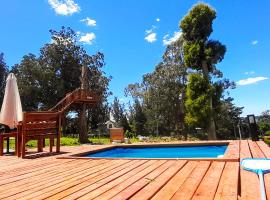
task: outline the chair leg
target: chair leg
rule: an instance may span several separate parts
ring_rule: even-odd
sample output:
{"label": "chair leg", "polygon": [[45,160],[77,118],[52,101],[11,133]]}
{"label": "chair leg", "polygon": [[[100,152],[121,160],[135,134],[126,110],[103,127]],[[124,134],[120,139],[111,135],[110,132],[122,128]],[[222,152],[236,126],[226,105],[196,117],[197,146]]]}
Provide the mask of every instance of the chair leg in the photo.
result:
{"label": "chair leg", "polygon": [[16,140],[18,140],[16,135],[15,138],[15,153],[14,151],[15,155],[18,155],[18,151],[17,144],[18,141]]}
{"label": "chair leg", "polygon": [[0,135],[0,156],[3,156],[4,140],[4,139],[2,135]]}
{"label": "chair leg", "polygon": [[22,136],[22,140],[21,151],[21,157],[24,158],[25,158],[25,147],[26,143],[25,145],[26,141],[26,140],[25,136]]}
{"label": "chair leg", "polygon": [[21,149],[22,143],[22,139],[21,134],[20,136],[18,131],[17,136],[17,144],[16,142],[17,150],[17,157],[20,157],[21,155],[21,151],[22,153]]}
{"label": "chair leg", "polygon": [[56,148],[56,152],[59,153],[60,151],[60,138],[61,137],[57,136],[57,141]]}
{"label": "chair leg", "polygon": [[52,152],[54,140],[53,136],[51,139],[50,137],[50,152]]}

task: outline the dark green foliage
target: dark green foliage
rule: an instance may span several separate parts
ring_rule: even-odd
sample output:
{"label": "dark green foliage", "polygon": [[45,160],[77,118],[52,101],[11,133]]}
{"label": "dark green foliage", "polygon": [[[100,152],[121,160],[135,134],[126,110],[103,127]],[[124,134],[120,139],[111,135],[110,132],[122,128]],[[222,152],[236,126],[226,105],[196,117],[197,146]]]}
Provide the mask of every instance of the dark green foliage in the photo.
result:
{"label": "dark green foliage", "polygon": [[[61,27],[60,31],[51,30],[51,43],[45,44],[40,50],[40,56],[36,56],[32,54],[24,56],[20,64],[15,65],[12,70],[15,74],[18,80],[18,85],[22,100],[23,111],[36,110],[47,110],[52,107],[63,98],[64,98],[66,94],[81,86],[81,72],[82,66],[88,67],[88,88],[96,92],[101,97],[98,105],[94,108],[86,108],[87,126],[92,128],[97,128],[99,123],[105,122],[108,118],[108,114],[109,112],[107,98],[111,93],[108,89],[109,82],[112,77],[107,77],[103,71],[103,68],[105,64],[103,54],[99,52],[91,56],[87,54],[83,47],[78,44],[76,33],[70,28]],[[72,110],[80,114],[82,107],[78,106],[73,106]]]}
{"label": "dark green foliage", "polygon": [[227,99],[220,101],[219,111],[217,112],[216,113],[215,121],[216,121],[217,134],[218,138],[223,139],[234,139],[239,138],[239,133],[238,126],[240,122],[240,116],[242,113],[243,107],[238,107],[233,104],[233,99],[231,98],[227,98]]}
{"label": "dark green foliage", "polygon": [[270,110],[265,110],[267,111],[262,112],[258,119],[258,125],[261,132],[264,133],[268,131],[270,131]]}
{"label": "dark green foliage", "polygon": [[119,99],[116,97],[115,97],[112,105],[111,106],[111,110],[113,117],[115,121],[119,127],[123,127],[125,132],[126,131],[128,130],[130,131],[131,129],[128,122],[125,111],[125,105],[120,103]]}
{"label": "dark green foliage", "polygon": [[[186,117],[186,121],[188,124],[199,125],[204,128],[208,133],[209,139],[216,139],[215,126],[215,118],[220,106],[220,99],[224,90],[226,89],[220,81],[217,83],[212,83],[212,77],[221,78],[223,74],[218,70],[217,70],[215,65],[223,60],[226,49],[227,48],[218,41],[210,40],[209,37],[213,30],[212,25],[213,21],[216,17],[216,13],[210,6],[200,3],[193,7],[180,23],[180,27],[183,31],[184,45],[184,62],[186,66],[196,71],[204,76],[197,75],[197,79],[194,75],[189,82],[193,86],[188,86],[188,93],[186,103],[185,103],[187,112]],[[202,109],[198,109],[200,103]],[[205,82],[200,79],[205,78]],[[203,84],[201,86],[197,85],[201,83]],[[192,96],[196,93],[196,97]],[[193,89],[193,92],[189,91]]]}
{"label": "dark green foliage", "polygon": [[183,134],[184,128],[183,118],[184,112],[184,106],[186,75],[187,74],[185,66],[183,64],[183,60],[182,39],[180,39],[167,47],[163,57],[163,61],[158,64],[153,72],[143,75],[143,83],[130,84],[126,90],[126,93],[131,95],[134,99],[134,104],[130,110],[131,116],[132,127],[135,133],[143,135],[147,134],[158,135],[178,134]]}
{"label": "dark green foliage", "polygon": [[206,129],[209,122],[209,119],[211,115],[211,110],[209,102],[209,96],[207,95],[211,94],[211,86],[208,81],[201,76],[203,75],[197,74],[190,74],[189,76],[186,94],[187,99],[185,103],[186,109],[187,112],[185,117],[185,121],[189,126],[194,127],[199,127],[205,129]]}
{"label": "dark green foliage", "polygon": [[180,28],[182,29],[183,33],[184,39],[190,41],[207,40],[207,39],[212,32],[213,31],[212,26],[212,22],[216,17],[216,13],[212,8],[205,4],[200,3],[193,7],[180,23]]}
{"label": "dark green foliage", "polygon": [[4,95],[5,87],[6,80],[8,73],[9,69],[8,71],[8,67],[5,62],[4,58],[4,54],[2,53],[0,53],[0,103],[2,104],[3,99]]}
{"label": "dark green foliage", "polygon": [[138,99],[135,99],[134,108],[134,119],[133,124],[134,132],[138,135],[144,135],[146,132],[146,125],[147,119],[142,107]]}
{"label": "dark green foliage", "polygon": [[23,107],[23,110],[28,111],[40,110],[44,104],[44,99],[48,99],[49,95],[45,95],[43,91],[51,90],[50,91],[54,92],[55,90],[49,86],[53,83],[50,81],[53,76],[51,70],[46,67],[41,66],[39,61],[37,57],[33,54],[29,54],[24,56],[20,64],[13,66],[12,70],[16,75],[19,89],[22,103]]}

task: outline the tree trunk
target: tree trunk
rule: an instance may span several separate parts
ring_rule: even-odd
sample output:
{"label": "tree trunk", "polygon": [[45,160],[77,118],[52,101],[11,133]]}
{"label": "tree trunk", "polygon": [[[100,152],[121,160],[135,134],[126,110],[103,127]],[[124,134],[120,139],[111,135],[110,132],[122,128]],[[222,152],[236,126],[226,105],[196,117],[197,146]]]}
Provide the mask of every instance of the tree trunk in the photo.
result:
{"label": "tree trunk", "polygon": [[82,143],[89,143],[88,136],[87,128],[86,113],[86,104],[84,103],[83,102],[80,113],[79,114],[79,142]]}
{"label": "tree trunk", "polygon": [[[214,121],[213,114],[210,115],[209,123],[207,129],[208,136],[208,140],[215,140],[217,139],[216,136],[215,122]],[[206,61],[203,61],[202,63],[202,67],[203,75],[205,79],[209,80],[209,74],[207,65]],[[213,108],[212,99],[212,95],[209,96],[209,101],[211,112],[212,113]]]}

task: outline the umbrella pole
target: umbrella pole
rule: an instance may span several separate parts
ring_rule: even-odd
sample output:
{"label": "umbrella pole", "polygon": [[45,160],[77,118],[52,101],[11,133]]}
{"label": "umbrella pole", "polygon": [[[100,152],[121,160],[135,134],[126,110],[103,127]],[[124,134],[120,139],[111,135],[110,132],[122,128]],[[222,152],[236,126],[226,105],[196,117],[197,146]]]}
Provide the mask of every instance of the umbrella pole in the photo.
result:
{"label": "umbrella pole", "polygon": [[266,196],[264,182],[263,172],[261,171],[258,172],[260,182],[260,186],[261,200],[266,200]]}

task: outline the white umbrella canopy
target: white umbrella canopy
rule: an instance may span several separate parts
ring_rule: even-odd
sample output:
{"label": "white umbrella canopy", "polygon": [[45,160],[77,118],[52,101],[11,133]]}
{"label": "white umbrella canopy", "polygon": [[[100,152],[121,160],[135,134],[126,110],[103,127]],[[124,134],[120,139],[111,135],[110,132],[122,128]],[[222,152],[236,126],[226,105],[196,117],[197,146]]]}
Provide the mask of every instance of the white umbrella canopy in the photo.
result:
{"label": "white umbrella canopy", "polygon": [[17,82],[15,75],[12,73],[10,73],[7,78],[6,83],[5,92],[1,110],[0,119],[0,123],[4,124],[10,127],[11,129],[16,127],[17,124],[18,126],[18,122],[22,121],[23,117],[22,107],[18,89]]}

